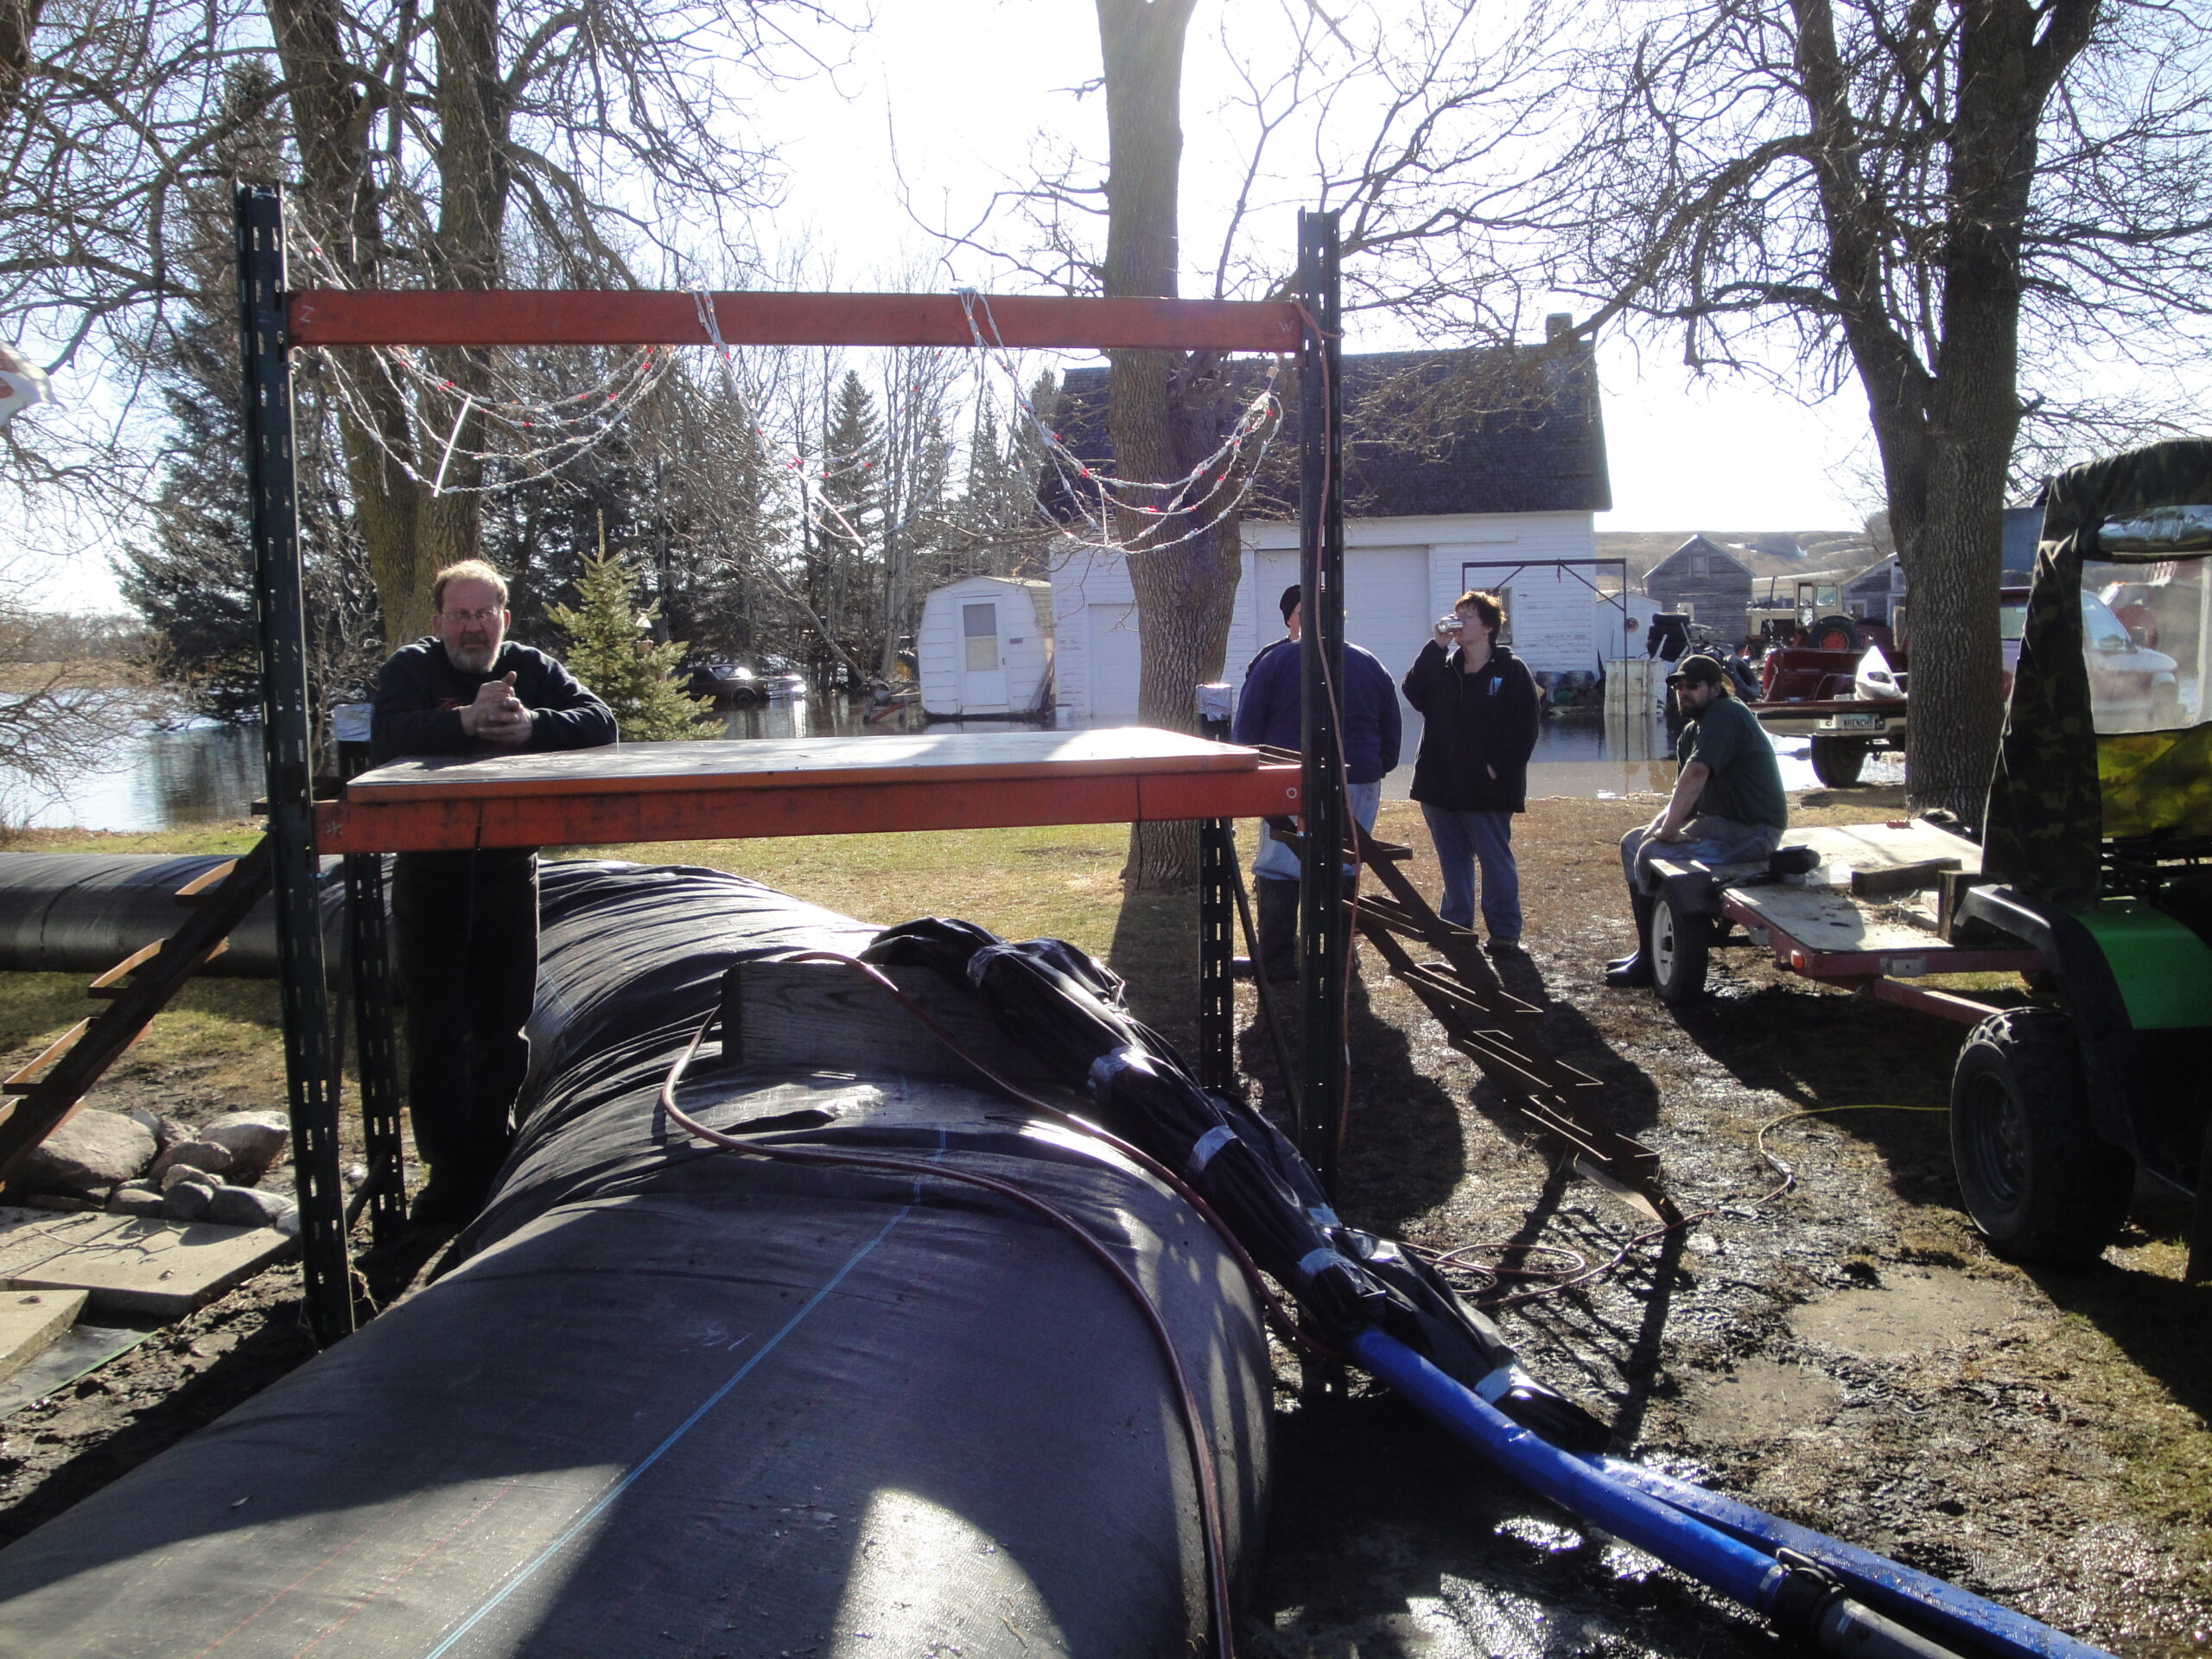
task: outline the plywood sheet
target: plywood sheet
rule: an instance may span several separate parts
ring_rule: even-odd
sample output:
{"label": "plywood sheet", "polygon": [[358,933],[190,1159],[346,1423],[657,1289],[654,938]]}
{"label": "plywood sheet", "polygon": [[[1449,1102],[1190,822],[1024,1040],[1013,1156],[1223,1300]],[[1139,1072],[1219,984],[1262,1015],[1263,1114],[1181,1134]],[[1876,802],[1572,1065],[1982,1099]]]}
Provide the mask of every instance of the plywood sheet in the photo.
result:
{"label": "plywood sheet", "polygon": [[1256,751],[1154,728],[1135,727],[1075,732],[938,733],[790,740],[715,740],[619,745],[594,749],[473,758],[400,760],[368,771],[348,782],[347,798],[365,802],[519,796],[787,788],[796,784],[848,785],[933,779],[957,787],[995,779],[1252,770],[1260,763]]}
{"label": "plywood sheet", "polygon": [[86,1291],[0,1291],[0,1382],[15,1376],[69,1332],[88,1300]]}
{"label": "plywood sheet", "polygon": [[270,1228],[244,1228],[124,1217],[82,1217],[113,1224],[111,1230],[73,1241],[64,1249],[9,1274],[10,1289],[86,1290],[94,1313],[175,1319],[200,1306],[290,1250],[295,1241]]}
{"label": "plywood sheet", "polygon": [[1959,868],[1970,876],[1980,873],[1980,847],[1967,838],[1936,828],[1916,819],[1900,828],[1884,823],[1810,827],[1786,831],[1783,844],[1808,846],[1821,855],[1823,865],[1807,878],[1808,885],[1847,887],[1853,869],[1879,869],[1947,858],[1959,859]]}
{"label": "plywood sheet", "polygon": [[1948,953],[1951,948],[1935,935],[1932,911],[1923,918],[1918,907],[1903,905],[1865,905],[1830,888],[1777,885],[1732,890],[1729,896],[1736,904],[1752,912],[1759,922],[1776,928],[1808,948],[1827,952],[1906,952],[1934,957]]}

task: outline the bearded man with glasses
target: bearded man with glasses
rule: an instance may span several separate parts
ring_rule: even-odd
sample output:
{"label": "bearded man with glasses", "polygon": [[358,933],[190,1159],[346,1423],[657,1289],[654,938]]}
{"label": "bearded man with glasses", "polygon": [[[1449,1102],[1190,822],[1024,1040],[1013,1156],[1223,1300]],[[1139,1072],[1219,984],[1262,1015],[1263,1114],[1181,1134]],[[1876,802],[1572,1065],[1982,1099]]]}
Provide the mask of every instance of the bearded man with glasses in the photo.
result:
{"label": "bearded man with glasses", "polygon": [[[410,1213],[423,1228],[459,1227],[480,1211],[513,1137],[512,1111],[530,1058],[524,1028],[535,1001],[539,912],[535,848],[399,854],[393,882],[393,931],[409,1048],[408,1094],[415,1143],[429,1174]],[[549,654],[507,640],[506,583],[490,564],[471,559],[441,570],[432,585],[435,633],[395,652],[381,670],[375,697],[372,752],[378,762],[403,756],[456,756],[583,748],[616,742],[616,721],[607,707]]]}

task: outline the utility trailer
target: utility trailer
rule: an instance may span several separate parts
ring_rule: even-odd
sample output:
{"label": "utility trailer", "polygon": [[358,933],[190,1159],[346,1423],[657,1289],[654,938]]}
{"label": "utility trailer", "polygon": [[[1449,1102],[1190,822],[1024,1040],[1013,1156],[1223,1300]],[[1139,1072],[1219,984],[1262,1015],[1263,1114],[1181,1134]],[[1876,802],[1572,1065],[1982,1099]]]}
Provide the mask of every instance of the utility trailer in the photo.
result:
{"label": "utility trailer", "polygon": [[[2111,659],[2129,654],[2130,642],[2083,596],[2130,567],[2177,566],[2212,557],[2212,441],[2181,439],[2069,469],[2045,486],[2041,541],[1979,845],[1927,821],[1803,832],[1810,872],[1793,883],[1783,849],[1770,868],[1667,866],[1648,941],[1662,997],[1678,1004],[1701,988],[1707,950],[1738,927],[1789,971],[1974,1024],[1954,1068],[1950,1124],[1955,1165],[1967,1210],[1995,1248],[2024,1259],[2063,1263],[2095,1260],[2120,1230],[2139,1177],[2194,1199],[2186,1279],[2212,1278],[2212,586],[2202,584],[2196,672],[2148,710],[2109,694]],[[2000,1002],[1919,982],[1937,975],[2012,970],[2029,976],[2018,996]]]}

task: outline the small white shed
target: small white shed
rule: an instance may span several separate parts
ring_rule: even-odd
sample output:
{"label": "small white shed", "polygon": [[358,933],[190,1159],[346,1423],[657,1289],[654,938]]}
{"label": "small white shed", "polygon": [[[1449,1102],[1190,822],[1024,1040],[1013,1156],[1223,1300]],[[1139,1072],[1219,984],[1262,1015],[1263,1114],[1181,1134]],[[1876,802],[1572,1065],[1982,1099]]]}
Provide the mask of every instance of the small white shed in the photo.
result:
{"label": "small white shed", "polygon": [[1046,715],[1052,710],[1053,651],[1051,583],[978,575],[931,591],[925,601],[916,645],[923,713],[946,719]]}

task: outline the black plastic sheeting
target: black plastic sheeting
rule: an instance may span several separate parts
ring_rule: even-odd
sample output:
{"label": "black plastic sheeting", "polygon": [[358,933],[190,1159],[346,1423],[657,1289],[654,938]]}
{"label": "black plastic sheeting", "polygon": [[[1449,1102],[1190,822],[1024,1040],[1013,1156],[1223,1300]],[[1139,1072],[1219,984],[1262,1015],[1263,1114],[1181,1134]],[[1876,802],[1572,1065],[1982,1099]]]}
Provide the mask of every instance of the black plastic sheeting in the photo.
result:
{"label": "black plastic sheeting", "polygon": [[[1187,1446],[1161,1357],[1135,1303],[1071,1239],[1005,1201],[948,1184],[761,1161],[700,1147],[664,1121],[657,1090],[736,960],[798,947],[863,948],[868,930],[740,880],[705,871],[549,865],[531,1116],[491,1208],[463,1240],[465,1263],[278,1385],[0,1554],[0,1650],[79,1655],[1186,1655],[1205,1637],[1204,1554]],[[1159,1304],[1195,1384],[1221,1483],[1230,1564],[1256,1547],[1266,1478],[1269,1369],[1257,1311],[1230,1253],[1183,1202],[1116,1154],[984,1090],[832,1073],[772,1076],[723,1066],[709,1042],[679,1091],[685,1110],[721,1129],[813,1146],[875,1148],[1000,1176],[1060,1205],[1113,1249]]]}
{"label": "black plastic sheeting", "polygon": [[[229,861],[223,855],[0,854],[0,970],[99,974],[136,950],[174,933],[186,915],[173,896],[181,887]],[[264,895],[231,937],[230,948],[200,971],[213,976],[275,977],[279,969],[273,902]],[[343,886],[334,859],[326,869],[321,896],[327,954],[334,976],[343,934]]]}
{"label": "black plastic sheeting", "polygon": [[1246,1103],[1207,1092],[1167,1042],[1126,1013],[1121,981],[1089,957],[1058,940],[1007,944],[969,923],[931,918],[886,931],[866,953],[874,963],[924,964],[978,997],[1006,1033],[1091,1094],[1103,1124],[1186,1179],[1265,1271],[1290,1290],[1324,1341],[1340,1347],[1361,1330],[1377,1326],[1545,1439],[1573,1450],[1602,1450],[1611,1436],[1605,1427],[1526,1373],[1496,1325],[1459,1297],[1436,1271],[1390,1239],[1343,1224],[1309,1166],[1283,1134]]}

